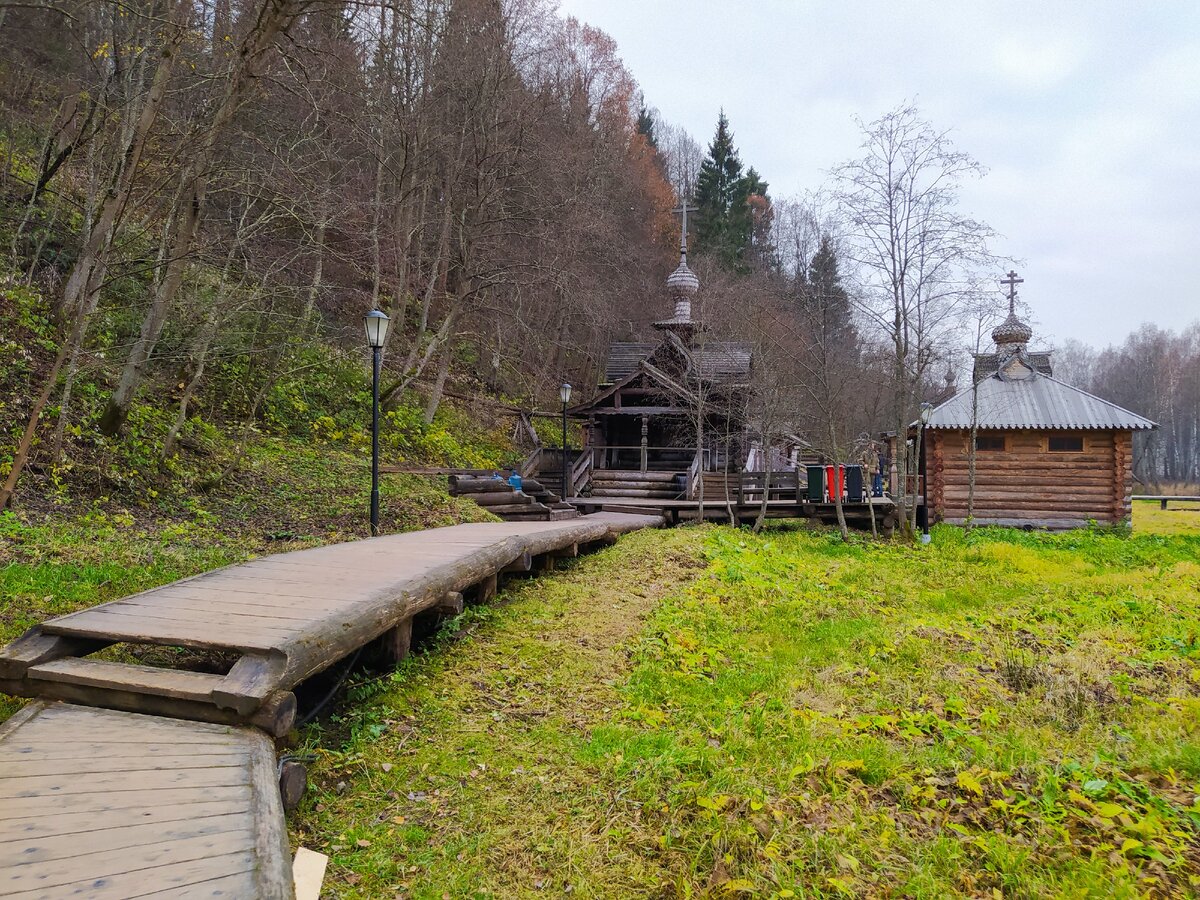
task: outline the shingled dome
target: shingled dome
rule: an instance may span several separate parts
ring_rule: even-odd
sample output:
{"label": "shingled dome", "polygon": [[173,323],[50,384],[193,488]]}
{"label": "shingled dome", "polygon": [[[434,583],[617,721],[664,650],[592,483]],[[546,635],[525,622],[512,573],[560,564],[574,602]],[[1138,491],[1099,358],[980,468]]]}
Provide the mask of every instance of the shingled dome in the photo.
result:
{"label": "shingled dome", "polygon": [[666,282],[669,294],[674,298],[695,296],[699,287],[699,281],[696,275],[691,271],[686,262],[686,258],[683,258],[676,270],[671,273]]}
{"label": "shingled dome", "polygon": [[1029,342],[1032,337],[1032,329],[1011,311],[1007,318],[992,331],[992,338],[997,345],[1014,344],[1024,344]]}

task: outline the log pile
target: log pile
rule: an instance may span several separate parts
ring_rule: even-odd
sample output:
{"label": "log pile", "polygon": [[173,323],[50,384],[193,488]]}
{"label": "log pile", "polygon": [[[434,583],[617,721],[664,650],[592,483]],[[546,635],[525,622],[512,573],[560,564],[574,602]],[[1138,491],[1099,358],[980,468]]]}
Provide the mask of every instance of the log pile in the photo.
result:
{"label": "log pile", "polygon": [[468,498],[505,521],[555,521],[574,518],[578,515],[577,511],[535,479],[523,479],[521,492],[516,490],[506,482],[492,478],[469,475],[449,475],[449,491],[452,496],[462,496]]}

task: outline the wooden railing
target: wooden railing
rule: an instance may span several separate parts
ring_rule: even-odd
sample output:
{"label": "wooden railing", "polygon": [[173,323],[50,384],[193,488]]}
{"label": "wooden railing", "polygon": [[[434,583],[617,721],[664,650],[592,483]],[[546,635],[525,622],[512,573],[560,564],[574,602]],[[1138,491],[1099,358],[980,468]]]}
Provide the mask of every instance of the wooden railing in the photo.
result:
{"label": "wooden railing", "polygon": [[[642,470],[684,471],[696,452],[694,447],[668,446],[632,445],[610,445],[585,448],[585,452],[592,454],[594,467],[598,469],[626,469],[630,471]],[[653,454],[661,455],[672,454],[678,456],[678,465],[664,466],[660,459],[658,467],[652,466],[649,457]],[[711,451],[707,448],[702,451],[705,462],[711,459]]]}
{"label": "wooden railing", "polygon": [[519,466],[518,471],[522,478],[527,478],[539,473],[543,448],[540,446],[534,449]]}
{"label": "wooden railing", "polygon": [[697,453],[688,469],[686,479],[685,497],[689,500],[696,499],[699,486],[702,482],[700,477],[702,454]]}
{"label": "wooden railing", "polygon": [[571,467],[569,479],[570,496],[579,496],[586,487],[591,478],[593,467],[593,455],[586,451],[580,453]]}
{"label": "wooden railing", "polygon": [[703,475],[706,499],[725,499],[726,495],[734,504],[756,503],[761,501],[766,491],[769,500],[797,500],[801,479],[799,473],[793,470],[779,470],[770,473],[770,484],[767,488],[768,477],[766,472],[707,473]]}

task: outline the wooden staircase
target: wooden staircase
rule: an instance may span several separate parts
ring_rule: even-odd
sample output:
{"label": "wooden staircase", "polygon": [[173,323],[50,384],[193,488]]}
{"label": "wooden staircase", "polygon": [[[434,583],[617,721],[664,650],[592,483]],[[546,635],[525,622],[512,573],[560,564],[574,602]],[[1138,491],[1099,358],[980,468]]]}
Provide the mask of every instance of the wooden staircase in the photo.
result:
{"label": "wooden staircase", "polygon": [[578,517],[577,511],[535,479],[523,478],[522,490],[518,491],[506,482],[492,478],[450,475],[449,486],[450,495],[466,497],[506,521],[557,521]]}
{"label": "wooden staircase", "polygon": [[606,469],[594,469],[591,476],[590,495],[594,497],[618,497],[674,500],[683,498],[682,473],[658,471],[633,471]]}

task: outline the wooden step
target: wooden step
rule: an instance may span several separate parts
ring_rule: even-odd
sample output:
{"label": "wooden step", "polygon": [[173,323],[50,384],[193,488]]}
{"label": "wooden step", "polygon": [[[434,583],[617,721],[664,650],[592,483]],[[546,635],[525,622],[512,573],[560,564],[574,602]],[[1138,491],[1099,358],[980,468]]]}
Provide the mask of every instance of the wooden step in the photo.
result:
{"label": "wooden step", "polygon": [[645,472],[620,470],[593,470],[592,475],[592,481],[633,481],[674,483],[681,473],[656,471],[649,471]]}
{"label": "wooden step", "polygon": [[[97,660],[67,657],[31,667],[23,680],[2,682],[3,690],[17,695],[62,700],[96,707],[225,724],[254,724],[277,737],[286,734],[294,722],[296,711],[296,696],[288,691],[271,690],[261,698],[248,694],[238,697],[247,701],[238,708],[217,700],[233,688],[226,676]],[[243,657],[257,662],[258,657]]]}
{"label": "wooden step", "polygon": [[187,671],[77,658],[64,658],[32,667],[28,672],[28,677],[35,680],[73,684],[204,702],[210,702],[213,690],[220,687],[224,676]]}
{"label": "wooden step", "polygon": [[680,491],[673,489],[646,489],[624,488],[608,488],[598,485],[593,485],[591,495],[597,497],[632,497],[662,499],[677,499],[680,495]]}

